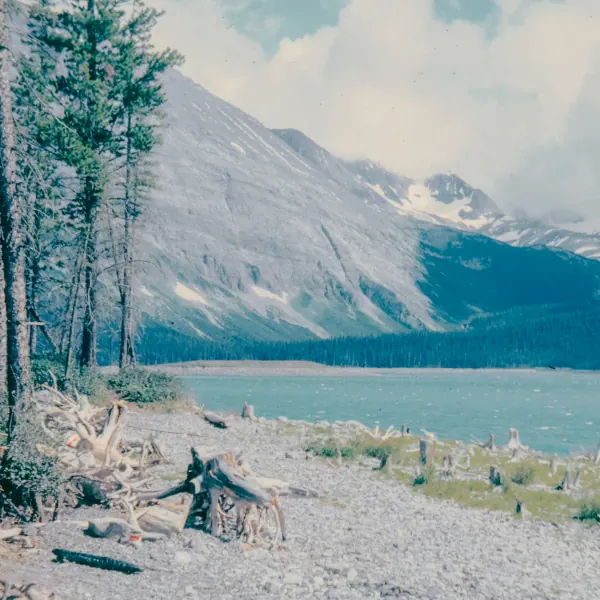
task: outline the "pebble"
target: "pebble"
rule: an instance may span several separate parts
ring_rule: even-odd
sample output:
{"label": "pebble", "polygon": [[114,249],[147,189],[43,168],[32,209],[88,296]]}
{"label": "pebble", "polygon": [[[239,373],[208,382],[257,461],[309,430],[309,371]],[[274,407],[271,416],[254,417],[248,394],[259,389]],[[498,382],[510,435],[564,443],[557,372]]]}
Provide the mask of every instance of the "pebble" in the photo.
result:
{"label": "pebble", "polygon": [[[426,497],[367,468],[349,462],[346,469],[333,468],[320,459],[303,460],[312,434],[312,425],[282,434],[275,421],[250,423],[235,418],[227,431],[216,430],[194,414],[131,411],[127,422],[133,426],[200,436],[204,447],[226,451],[244,450],[244,457],[254,473],[284,480],[322,492],[323,499],[281,497],[289,536],[284,549],[242,551],[238,542],[225,543],[200,531],[186,530],[185,535],[143,545],[138,549],[120,544],[115,540],[97,540],[83,535],[69,520],[83,521],[107,515],[102,508],[81,509],[64,515],[64,522],[51,523],[41,531],[40,553],[21,564],[0,565],[0,575],[7,570],[26,581],[35,581],[54,591],[63,600],[82,600],[81,586],[97,600],[162,598],[267,600],[297,598],[373,599],[386,597],[439,600],[472,600],[539,599],[592,600],[600,589],[599,530],[564,521],[558,528],[532,518],[523,521],[506,514],[469,509]],[[148,568],[137,576],[126,576],[73,564],[54,565],[49,549],[59,547],[124,560]],[[170,463],[152,470],[158,476],[185,471],[190,458],[190,445],[198,440],[187,435],[158,434],[157,439]],[[338,435],[355,431],[359,426],[336,425]],[[125,430],[126,439],[143,436],[143,431]],[[302,460],[285,459],[286,452]]]}

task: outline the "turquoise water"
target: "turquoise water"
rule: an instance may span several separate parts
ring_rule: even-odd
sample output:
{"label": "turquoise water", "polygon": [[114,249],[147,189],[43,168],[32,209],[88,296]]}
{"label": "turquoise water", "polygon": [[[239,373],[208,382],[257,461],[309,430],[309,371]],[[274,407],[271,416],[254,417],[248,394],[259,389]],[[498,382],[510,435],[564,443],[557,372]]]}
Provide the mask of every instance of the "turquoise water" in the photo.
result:
{"label": "turquoise water", "polygon": [[378,424],[383,427],[393,425],[398,429],[403,422],[416,433],[422,427],[442,438],[468,440],[474,436],[485,440],[490,432],[495,434],[497,443],[504,443],[510,426],[519,429],[522,443],[540,451],[565,454],[572,451],[594,449],[600,441],[600,374],[569,372],[471,372],[447,371],[358,377],[216,376],[182,376],[185,387],[198,402],[214,410],[241,410],[244,400],[254,405],[258,416],[273,418],[278,416],[315,421],[358,420],[370,426]]}

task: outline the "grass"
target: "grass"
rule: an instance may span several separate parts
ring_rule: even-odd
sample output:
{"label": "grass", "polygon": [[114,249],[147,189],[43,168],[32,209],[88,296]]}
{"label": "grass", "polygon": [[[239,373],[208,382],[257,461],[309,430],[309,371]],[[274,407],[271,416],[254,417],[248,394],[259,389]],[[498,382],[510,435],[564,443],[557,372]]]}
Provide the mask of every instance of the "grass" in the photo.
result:
{"label": "grass", "polygon": [[[576,519],[600,524],[600,467],[590,462],[561,456],[558,460],[558,467],[554,475],[550,469],[550,457],[530,454],[519,460],[511,460],[507,453],[489,451],[472,445],[460,444],[454,441],[436,441],[433,450],[433,464],[425,468],[420,464],[418,448],[420,439],[415,436],[399,437],[381,441],[361,432],[343,439],[334,436],[334,430],[320,428],[306,450],[319,457],[335,458],[339,450],[345,461],[358,461],[362,458],[380,459],[384,456],[389,457],[393,466],[393,477],[400,483],[411,486],[420,493],[433,498],[450,501],[468,507],[516,514],[517,501],[522,503],[527,513],[544,520]],[[581,481],[578,489],[568,494],[555,490],[568,468],[572,474],[581,471]],[[451,479],[441,477],[442,458],[450,454],[462,456],[456,469],[456,476]],[[490,484],[489,475],[491,465],[495,466],[503,475],[497,486]],[[377,476],[388,477],[388,472],[382,471]]]}

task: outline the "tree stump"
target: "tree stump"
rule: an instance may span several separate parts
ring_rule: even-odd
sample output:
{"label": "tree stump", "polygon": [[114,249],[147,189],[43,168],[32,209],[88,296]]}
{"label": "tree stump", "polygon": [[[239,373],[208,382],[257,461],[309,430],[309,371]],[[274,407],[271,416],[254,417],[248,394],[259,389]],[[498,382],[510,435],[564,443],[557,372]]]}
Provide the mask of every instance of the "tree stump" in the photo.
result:
{"label": "tree stump", "polygon": [[243,407],[242,411],[241,416],[244,419],[254,420],[256,419],[254,406],[250,405],[246,402],[245,401]]}
{"label": "tree stump", "polygon": [[503,476],[501,472],[498,468],[494,466],[490,466],[489,480],[494,486],[498,487],[503,485],[504,480]]}
{"label": "tree stump", "polygon": [[422,438],[419,443],[420,462],[424,465],[430,465],[432,461],[432,447],[430,441]]}
{"label": "tree stump", "polygon": [[520,441],[520,436],[518,430],[514,428],[509,428],[509,440],[507,446],[510,450],[519,450],[524,449]]}
{"label": "tree stump", "polygon": [[568,469],[567,471],[566,469],[563,479],[556,489],[559,491],[563,491],[568,492],[571,488],[572,487],[571,480],[571,475]]}

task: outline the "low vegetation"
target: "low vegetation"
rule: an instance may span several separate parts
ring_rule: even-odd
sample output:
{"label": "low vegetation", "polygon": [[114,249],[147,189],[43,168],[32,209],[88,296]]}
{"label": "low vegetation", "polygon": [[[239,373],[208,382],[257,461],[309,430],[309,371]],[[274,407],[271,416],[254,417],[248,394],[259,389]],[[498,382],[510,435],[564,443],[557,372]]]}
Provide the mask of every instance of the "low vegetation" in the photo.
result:
{"label": "low vegetation", "polygon": [[[333,427],[328,429],[320,428],[306,450],[318,457],[329,459],[339,457],[344,461],[353,461],[380,471],[382,477],[392,477],[401,483],[412,486],[418,492],[433,498],[455,502],[468,507],[507,512],[522,517],[529,514],[540,519],[554,521],[567,518],[590,522],[600,522],[600,465],[596,465],[592,457],[550,457],[541,455],[524,448],[516,454],[503,447],[492,450],[473,444],[444,440],[433,440],[427,464],[423,464],[419,449],[419,438],[411,435],[386,437],[359,431],[349,433]],[[577,485],[565,490],[558,490],[568,470],[571,474],[571,481],[579,473]]]}
{"label": "low vegetation", "polygon": [[97,404],[104,404],[116,397],[130,403],[143,405],[154,404],[167,405],[172,404],[182,399],[183,393],[180,383],[175,377],[167,374],[148,370],[138,367],[123,369],[114,374],[106,375],[96,369],[74,371],[67,381],[64,375],[64,363],[62,359],[54,356],[43,356],[32,360],[32,370],[35,387],[50,386],[55,386],[62,392],[73,393],[74,390],[89,397],[91,402]]}

